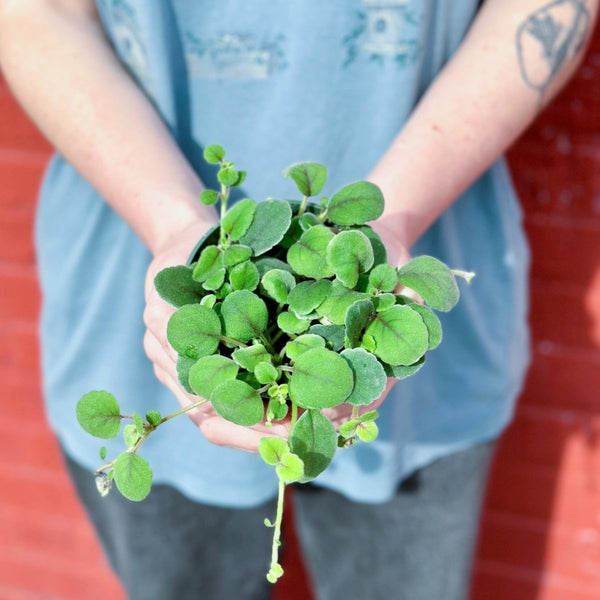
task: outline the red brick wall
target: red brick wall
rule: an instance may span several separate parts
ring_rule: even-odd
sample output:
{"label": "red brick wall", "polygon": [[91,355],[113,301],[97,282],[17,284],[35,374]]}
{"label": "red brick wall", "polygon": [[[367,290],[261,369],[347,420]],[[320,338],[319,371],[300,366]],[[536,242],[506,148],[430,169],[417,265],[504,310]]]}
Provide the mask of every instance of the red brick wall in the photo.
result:
{"label": "red brick wall", "polygon": [[[586,60],[575,79],[510,152],[511,164],[526,213],[526,223],[533,251],[532,293],[533,365],[514,423],[504,438],[496,460],[484,515],[474,583],[473,600],[597,600],[600,593],[600,230],[600,101],[595,83],[600,75],[600,36],[598,32]],[[32,222],[39,179],[50,150],[20,110],[0,80],[0,389],[4,390],[0,426],[0,600],[85,600],[124,598],[117,583],[109,571],[63,469],[55,441],[45,421],[40,392],[36,324],[39,302],[32,242]],[[275,595],[278,600],[308,599],[295,556],[288,556],[291,566]]]}

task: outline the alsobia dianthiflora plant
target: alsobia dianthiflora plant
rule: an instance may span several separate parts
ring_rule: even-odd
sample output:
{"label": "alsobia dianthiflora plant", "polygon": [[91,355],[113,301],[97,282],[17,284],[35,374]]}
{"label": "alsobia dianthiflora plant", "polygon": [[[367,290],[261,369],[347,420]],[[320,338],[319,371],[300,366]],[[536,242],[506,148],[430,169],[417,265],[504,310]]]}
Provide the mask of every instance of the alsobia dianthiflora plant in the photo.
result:
{"label": "alsobia dianthiflora plant", "polygon": [[[99,492],[106,495],[114,482],[121,493],[131,500],[142,500],[150,491],[153,471],[138,452],[146,438],[162,424],[208,401],[225,420],[244,426],[289,420],[289,438],[263,437],[258,448],[263,461],[273,466],[279,482],[279,501],[275,521],[264,520],[273,530],[273,548],[267,578],[273,583],[284,573],[278,561],[285,484],[310,482],[326,469],[338,449],[377,439],[377,413],[367,407],[383,393],[388,378],[406,378],[424,365],[426,354],[442,341],[442,328],[434,311],[449,311],[459,299],[456,275],[470,279],[472,274],[453,270],[432,256],[418,256],[399,268],[388,265],[383,241],[367,223],[380,217],[384,208],[383,194],[375,184],[361,181],[347,185],[330,197],[308,202],[320,194],[328,173],[324,166],[312,162],[296,163],[283,172],[297,185],[301,198],[295,201],[268,199],[260,203],[245,198],[228,208],[229,191],[242,183],[247,175],[226,158],[222,147],[210,144],[203,153],[207,162],[218,166],[219,190],[205,190],[199,199],[206,204],[221,203],[221,222],[200,241],[188,265],[168,267],[157,274],[154,285],[162,298],[177,308],[167,324],[167,338],[179,356],[177,367],[180,384],[199,401],[165,416],[152,409],[144,415],[123,416],[116,398],[107,391],[91,391],[79,400],[76,411],[79,423],[91,435],[109,439],[119,434],[123,420],[132,421],[121,429],[126,450],[95,471]],[[345,403],[351,407],[350,418],[337,429],[322,410]],[[402,291],[408,288],[423,300],[417,303]],[[106,449],[100,449],[101,460],[106,460]]]}

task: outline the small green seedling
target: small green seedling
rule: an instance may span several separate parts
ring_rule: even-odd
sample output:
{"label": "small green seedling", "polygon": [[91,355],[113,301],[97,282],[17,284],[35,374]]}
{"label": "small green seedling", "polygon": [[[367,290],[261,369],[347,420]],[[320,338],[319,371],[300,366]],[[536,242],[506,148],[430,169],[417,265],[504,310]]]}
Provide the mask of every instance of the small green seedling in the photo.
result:
{"label": "small green seedling", "polygon": [[[471,278],[473,274],[452,270],[434,257],[420,255],[398,269],[388,264],[382,241],[367,223],[380,217],[385,207],[380,188],[369,182],[354,182],[315,204],[308,201],[321,193],[328,173],[324,165],[308,162],[293,165],[283,173],[295,183],[302,197],[298,202],[272,199],[259,203],[247,198],[227,207],[230,190],[244,181],[246,172],[237,170],[221,146],[211,145],[203,153],[208,163],[218,165],[219,190],[205,190],[199,199],[206,204],[221,203],[220,225],[201,240],[190,264],[167,268],[156,275],[155,286],[162,298],[178,309],[167,323],[167,339],[179,355],[177,367],[180,384],[199,400],[163,418],[155,409],[144,415],[122,416],[117,400],[106,391],[89,392],[77,402],[77,420],[88,433],[104,439],[119,435],[122,420],[132,421],[122,429],[125,451],[96,470],[98,491],[105,496],[114,482],[121,493],[131,500],[141,500],[151,491],[152,469],[137,452],[148,436],[164,423],[208,401],[224,419],[243,426],[289,420],[289,440],[269,436],[261,440],[259,454],[266,463],[273,466],[280,484],[275,522],[265,521],[274,530],[272,555],[267,578],[273,583],[284,573],[278,559],[285,485],[312,481],[328,467],[337,449],[377,439],[377,411],[360,411],[382,395],[389,378],[404,378],[417,372],[424,364],[426,353],[441,343],[441,324],[433,310],[450,311],[460,297],[456,277]],[[337,429],[323,411],[344,404],[349,407],[349,419]],[[407,288],[418,294],[424,303],[417,303],[396,290]],[[105,461],[106,449],[101,450],[101,459]]]}

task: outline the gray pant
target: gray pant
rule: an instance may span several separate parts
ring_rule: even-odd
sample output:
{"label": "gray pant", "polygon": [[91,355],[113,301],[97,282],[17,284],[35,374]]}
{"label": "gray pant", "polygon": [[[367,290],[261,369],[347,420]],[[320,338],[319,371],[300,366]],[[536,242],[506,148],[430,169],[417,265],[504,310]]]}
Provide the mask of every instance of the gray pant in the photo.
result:
{"label": "gray pant", "polygon": [[[394,498],[385,504],[370,505],[354,503],[333,492],[308,485],[298,486],[294,491],[296,527],[318,600],[465,600],[468,595],[472,558],[477,535],[480,508],[494,444],[486,443],[441,459],[418,472],[402,484]],[[155,485],[147,499],[139,503],[128,502],[115,491],[104,498],[98,496],[92,475],[67,457],[67,463],[81,498],[96,528],[109,562],[124,585],[130,600],[268,600],[271,587],[264,578],[270,554],[271,530],[263,525],[264,518],[274,516],[275,501],[250,509],[229,509],[206,506],[190,501],[169,486]]]}

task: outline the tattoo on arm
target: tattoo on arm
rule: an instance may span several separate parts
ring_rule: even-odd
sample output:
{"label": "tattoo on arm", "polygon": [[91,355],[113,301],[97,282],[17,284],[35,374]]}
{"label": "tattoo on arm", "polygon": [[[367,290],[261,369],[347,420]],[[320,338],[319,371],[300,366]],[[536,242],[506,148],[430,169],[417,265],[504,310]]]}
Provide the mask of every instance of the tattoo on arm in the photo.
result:
{"label": "tattoo on arm", "polygon": [[527,86],[543,95],[565,62],[572,58],[581,49],[590,25],[590,16],[583,0],[554,0],[530,15],[519,27],[516,37],[517,53],[522,77]]}

